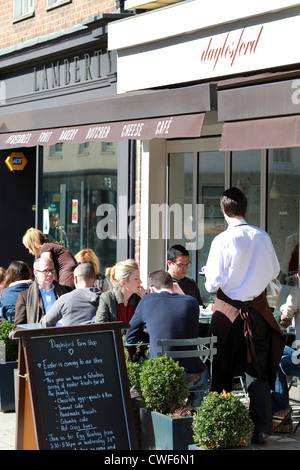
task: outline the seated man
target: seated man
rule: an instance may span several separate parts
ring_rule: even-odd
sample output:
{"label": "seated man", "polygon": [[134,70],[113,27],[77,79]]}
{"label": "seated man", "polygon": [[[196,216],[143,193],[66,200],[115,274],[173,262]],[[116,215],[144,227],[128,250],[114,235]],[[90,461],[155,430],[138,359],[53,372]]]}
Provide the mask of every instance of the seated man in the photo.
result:
{"label": "seated man", "polygon": [[174,245],[169,248],[167,255],[167,261],[168,271],[172,277],[174,283],[175,281],[184,293],[184,294],[189,295],[195,298],[200,306],[204,304],[201,297],[199,288],[197,284],[193,279],[186,276],[190,264],[189,259],[189,252],[181,245]]}
{"label": "seated man", "polygon": [[71,325],[76,325],[86,323],[91,323],[96,313],[99,303],[101,292],[100,290],[93,287],[95,279],[95,271],[92,265],[88,263],[82,263],[75,268],[74,273],[74,279],[75,289],[59,298],[51,308],[47,314],[41,319],[40,323],[41,327],[48,327],[55,326],[59,321],[62,326]]}
{"label": "seated man", "polygon": [[33,272],[35,277],[35,281],[28,289],[21,291],[16,302],[15,312],[15,325],[31,323],[38,323],[41,319],[48,311],[57,299],[62,295],[70,291],[69,287],[61,285],[56,281],[54,279],[55,275],[55,271],[53,263],[49,258],[42,257],[35,260],[33,267]]}
{"label": "seated man", "polygon": [[[292,431],[292,417],[291,419],[292,410],[289,401],[288,387],[287,385],[286,376],[291,376],[300,377],[300,364],[299,351],[300,329],[300,287],[294,287],[291,291],[286,300],[286,303],[280,307],[281,312],[279,322],[280,326],[285,329],[291,325],[294,319],[295,325],[296,341],[292,346],[296,345],[294,350],[293,347],[285,346],[281,360],[279,365],[279,369],[276,377],[275,390],[271,392],[272,398],[273,425],[277,427],[278,432],[288,432]],[[300,280],[300,273],[298,270],[298,277]]]}
{"label": "seated man", "polygon": [[[149,275],[149,287],[151,293],[142,298],[130,322],[130,329],[127,330],[126,337],[128,343],[135,343],[145,340],[145,324],[150,338],[150,358],[157,357],[158,348],[157,343],[157,339],[186,339],[198,337],[199,305],[195,299],[188,295],[184,295],[174,292],[172,277],[168,272],[162,271],[157,271]],[[208,390],[208,370],[199,357],[178,359],[178,363],[185,368],[187,381],[189,390],[193,391],[191,403],[192,407],[200,406],[203,396]]]}

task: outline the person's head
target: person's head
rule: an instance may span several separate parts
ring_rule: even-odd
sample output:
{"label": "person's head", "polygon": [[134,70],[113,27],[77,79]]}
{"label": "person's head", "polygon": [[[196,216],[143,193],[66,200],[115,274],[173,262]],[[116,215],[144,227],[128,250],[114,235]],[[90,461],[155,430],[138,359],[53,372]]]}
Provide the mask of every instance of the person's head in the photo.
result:
{"label": "person's head", "polygon": [[171,275],[166,271],[162,270],[158,270],[153,272],[149,275],[148,284],[151,292],[159,292],[163,290],[168,290],[166,291],[172,292],[173,290],[173,281]]}
{"label": "person's head", "polygon": [[94,268],[91,264],[86,262],[87,263],[82,263],[77,266],[74,270],[74,283],[76,288],[87,287],[93,287],[95,280],[96,275],[95,272]]}
{"label": "person's head", "polygon": [[98,258],[94,251],[92,249],[86,248],[88,249],[83,249],[78,252],[75,256],[76,261],[80,264],[81,263],[90,263],[94,268],[96,275],[99,273],[100,269],[100,263]]}
{"label": "person's head", "polygon": [[31,254],[35,255],[39,255],[39,249],[45,244],[50,242],[50,239],[45,236],[41,231],[35,228],[32,228],[28,229],[23,237],[22,241],[24,245],[29,251]]}
{"label": "person's head", "polygon": [[5,273],[4,281],[3,282],[3,286],[4,288],[8,286],[12,283],[18,281],[22,281],[22,280],[26,281],[32,279],[32,274],[31,270],[27,264],[27,263],[18,260],[16,261],[11,262]]}
{"label": "person's head", "polygon": [[6,271],[4,267],[0,267],[0,285],[4,280],[4,279]]}
{"label": "person's head", "polygon": [[183,279],[186,275],[190,265],[189,258],[189,252],[181,245],[177,244],[170,247],[167,253],[167,264],[170,275],[174,278],[178,280]]}
{"label": "person's head", "polygon": [[233,187],[224,191],[220,199],[220,207],[224,214],[230,218],[240,217],[244,218],[247,208],[247,199],[243,191],[237,188]]}
{"label": "person's head", "polygon": [[36,259],[33,265],[33,271],[37,282],[41,288],[47,291],[51,289],[55,275],[55,269],[52,260],[46,257],[41,257]]}
{"label": "person's head", "polygon": [[53,229],[59,226],[60,222],[59,214],[54,212],[53,212],[51,213],[50,214],[50,228],[54,228]]}
{"label": "person's head", "polygon": [[127,292],[128,294],[137,293],[138,295],[141,284],[140,274],[138,265],[136,261],[132,259],[128,259],[118,263],[114,266],[106,270],[106,275],[110,277],[111,282],[114,287],[120,289],[123,293]]}

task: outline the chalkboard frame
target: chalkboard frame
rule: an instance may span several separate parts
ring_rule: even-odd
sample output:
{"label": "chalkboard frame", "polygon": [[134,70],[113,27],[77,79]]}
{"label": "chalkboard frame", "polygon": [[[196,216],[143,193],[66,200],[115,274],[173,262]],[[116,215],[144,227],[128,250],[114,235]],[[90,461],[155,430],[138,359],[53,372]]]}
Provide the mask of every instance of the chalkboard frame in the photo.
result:
{"label": "chalkboard frame", "polygon": [[30,399],[34,424],[36,443],[38,450],[46,450],[45,438],[43,431],[42,419],[38,393],[37,388],[39,384],[37,383],[34,370],[35,367],[32,349],[32,341],[36,338],[41,338],[47,340],[51,337],[59,336],[60,338],[84,334],[113,331],[116,357],[118,365],[119,383],[122,392],[123,400],[123,410],[127,424],[128,434],[128,450],[134,450],[138,448],[137,441],[132,404],[130,393],[121,330],[129,328],[129,324],[124,322],[109,322],[107,323],[98,323],[86,325],[81,325],[61,327],[28,329],[20,328],[14,331],[13,337],[20,340],[19,349],[19,378],[17,416],[17,436],[16,443],[17,449],[22,449],[24,422],[24,396],[25,392],[24,381],[28,379]]}

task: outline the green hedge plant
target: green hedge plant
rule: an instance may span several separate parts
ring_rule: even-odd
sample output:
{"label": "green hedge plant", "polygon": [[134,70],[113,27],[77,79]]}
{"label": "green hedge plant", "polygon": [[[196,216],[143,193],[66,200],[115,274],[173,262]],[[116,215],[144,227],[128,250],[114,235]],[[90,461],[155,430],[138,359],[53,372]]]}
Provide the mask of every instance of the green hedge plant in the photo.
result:
{"label": "green hedge plant", "polygon": [[152,358],[147,360],[141,364],[137,365],[133,363],[127,365],[129,381],[131,386],[135,386],[136,390],[139,392],[142,404],[146,408],[152,411],[156,411],[165,414],[172,414],[175,410],[184,406],[189,394],[185,378],[185,369],[171,358],[164,356],[156,358]]}
{"label": "green hedge plant", "polygon": [[210,392],[197,410],[193,418],[192,428],[194,433],[194,442],[199,444],[201,448],[209,450],[215,450],[235,448],[241,446],[246,446],[253,433],[254,426],[249,414],[249,410],[234,393],[228,393],[224,392],[220,394],[214,392]]}
{"label": "green hedge plant", "polygon": [[15,329],[15,325],[6,321],[0,321],[0,361],[5,362],[16,361],[18,357],[18,341],[9,337],[9,334]]}

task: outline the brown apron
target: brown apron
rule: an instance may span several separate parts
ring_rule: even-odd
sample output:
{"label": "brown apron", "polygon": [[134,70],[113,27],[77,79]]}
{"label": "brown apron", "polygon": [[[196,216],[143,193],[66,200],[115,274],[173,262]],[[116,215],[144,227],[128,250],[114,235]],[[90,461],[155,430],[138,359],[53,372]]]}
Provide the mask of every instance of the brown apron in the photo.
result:
{"label": "brown apron", "polygon": [[209,334],[217,337],[217,354],[216,359],[221,352],[222,348],[226,341],[228,334],[235,319],[240,315],[244,322],[244,333],[247,349],[247,358],[248,362],[252,362],[259,375],[258,366],[252,340],[252,335],[251,322],[255,321],[251,314],[251,309],[255,310],[261,315],[271,328],[271,338],[269,354],[269,361],[268,370],[271,389],[274,389],[276,376],[280,360],[282,356],[285,343],[284,337],[275,319],[269,306],[264,292],[250,302],[244,302],[231,299],[225,295],[221,289],[219,289],[216,297],[213,314],[209,330]]}

